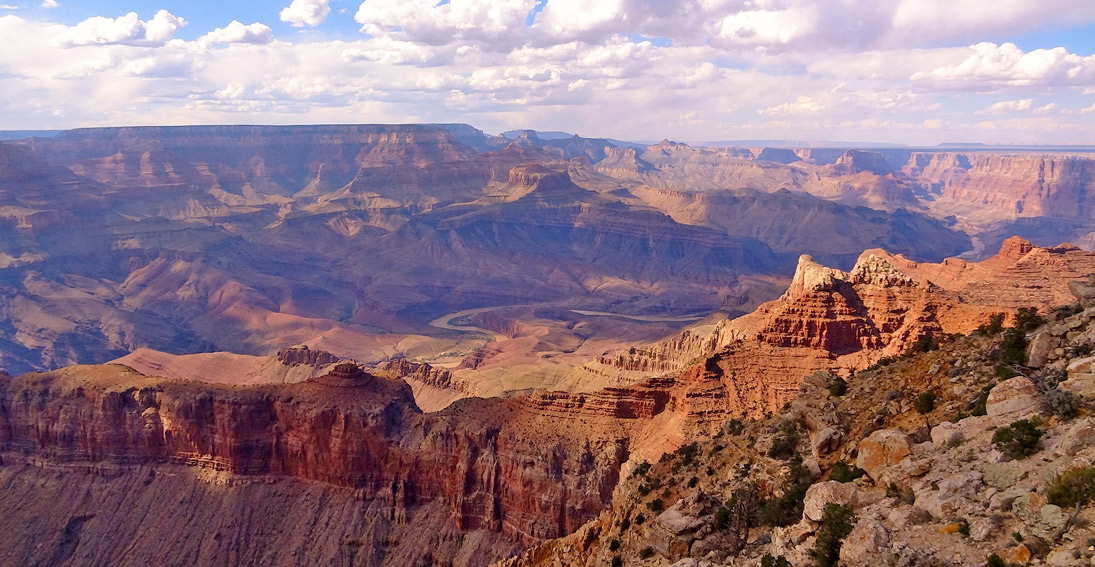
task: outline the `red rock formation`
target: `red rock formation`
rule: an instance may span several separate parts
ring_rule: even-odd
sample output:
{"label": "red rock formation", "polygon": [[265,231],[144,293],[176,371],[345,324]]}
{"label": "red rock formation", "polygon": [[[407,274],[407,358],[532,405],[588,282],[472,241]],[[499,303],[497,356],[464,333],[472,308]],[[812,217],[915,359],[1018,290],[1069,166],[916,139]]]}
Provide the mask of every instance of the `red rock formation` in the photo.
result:
{"label": "red rock formation", "polygon": [[[610,392],[572,403],[549,397],[541,401],[466,400],[445,411],[427,415],[418,412],[406,383],[364,373],[358,366],[343,362],[326,376],[296,384],[254,387],[228,387],[147,378],[123,366],[77,367],[0,381],[0,450],[65,463],[180,464],[244,475],[285,476],[356,488],[364,499],[386,499],[394,517],[411,518],[419,507],[444,501],[453,525],[465,532],[484,528],[525,544],[566,534],[608,505],[621,465],[629,456],[626,422],[655,415],[666,404],[662,391],[630,396],[623,392]],[[562,429],[545,425],[579,418],[584,424]]]}

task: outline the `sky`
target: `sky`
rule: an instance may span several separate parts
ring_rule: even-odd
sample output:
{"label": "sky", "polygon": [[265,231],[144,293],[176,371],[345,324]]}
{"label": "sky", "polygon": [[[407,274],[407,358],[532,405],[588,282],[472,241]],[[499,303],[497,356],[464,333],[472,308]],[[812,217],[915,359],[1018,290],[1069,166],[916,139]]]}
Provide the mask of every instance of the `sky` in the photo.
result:
{"label": "sky", "polygon": [[491,133],[526,127],[632,140],[760,140],[847,141],[926,145],[952,141],[997,144],[1095,144],[1095,0],[377,0],[138,0],[0,0],[0,130],[137,125],[382,123],[434,122],[467,123]]}

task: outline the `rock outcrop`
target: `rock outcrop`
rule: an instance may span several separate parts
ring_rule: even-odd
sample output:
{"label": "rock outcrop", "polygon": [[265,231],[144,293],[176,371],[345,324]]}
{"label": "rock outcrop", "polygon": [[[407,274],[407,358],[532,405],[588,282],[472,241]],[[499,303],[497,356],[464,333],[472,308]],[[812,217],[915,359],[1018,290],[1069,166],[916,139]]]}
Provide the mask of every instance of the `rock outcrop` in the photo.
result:
{"label": "rock outcrop", "polygon": [[[452,561],[466,548],[465,565],[514,545],[533,543],[569,533],[608,505],[622,465],[630,457],[626,422],[657,412],[658,393],[628,401],[568,404],[549,401],[466,400],[440,413],[424,415],[417,410],[409,388],[402,381],[368,373],[356,364],[345,362],[332,366],[326,375],[301,383],[272,386],[232,387],[148,378],[124,366],[76,367],[0,381],[0,448],[4,465],[112,468],[124,476],[142,470],[178,475],[176,467],[194,467],[234,478],[291,478],[351,489],[354,497],[383,512],[390,523],[403,524],[423,513],[462,533],[483,531],[496,542],[512,542],[482,551],[458,544],[437,560]],[[388,530],[369,530],[361,546],[380,545]],[[563,429],[553,426],[556,419],[581,420],[586,425]],[[34,523],[23,529],[38,533],[65,527]],[[416,562],[428,553],[446,553],[420,548]],[[109,513],[92,505],[91,515]],[[46,551],[28,550],[31,559]]]}

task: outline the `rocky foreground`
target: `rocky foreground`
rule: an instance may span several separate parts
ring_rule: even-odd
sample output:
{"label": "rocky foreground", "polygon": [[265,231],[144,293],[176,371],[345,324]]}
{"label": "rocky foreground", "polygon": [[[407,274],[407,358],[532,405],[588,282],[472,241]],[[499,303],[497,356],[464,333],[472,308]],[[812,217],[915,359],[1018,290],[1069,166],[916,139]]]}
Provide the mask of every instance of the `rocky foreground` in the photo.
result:
{"label": "rocky foreground", "polygon": [[635,465],[617,491],[613,507],[570,536],[543,544],[499,566],[546,566],[673,565],[677,567],[826,565],[961,566],[1045,565],[1059,567],[1095,564],[1095,448],[1095,289],[1074,284],[1080,303],[1052,312],[1045,322],[1022,320],[1018,329],[986,324],[969,336],[950,335],[939,346],[925,343],[921,351],[849,376],[820,371],[804,380],[795,399],[774,416],[753,423],[730,420],[713,439],[685,446],[651,464]]}

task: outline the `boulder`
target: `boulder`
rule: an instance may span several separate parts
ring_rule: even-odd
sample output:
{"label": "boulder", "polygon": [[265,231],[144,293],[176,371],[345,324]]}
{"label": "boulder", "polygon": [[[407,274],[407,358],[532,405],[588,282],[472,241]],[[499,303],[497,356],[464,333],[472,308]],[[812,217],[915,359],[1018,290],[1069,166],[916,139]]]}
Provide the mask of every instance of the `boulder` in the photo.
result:
{"label": "boulder", "polygon": [[1055,350],[1061,345],[1061,341],[1060,337],[1054,335],[1048,330],[1043,330],[1033,335],[1029,342],[1027,354],[1028,354],[1028,365],[1037,368],[1044,366],[1053,354]]}
{"label": "boulder", "polygon": [[811,442],[811,448],[815,457],[819,457],[829,453],[837,449],[843,437],[842,431],[832,427],[826,427],[817,432],[814,436]]}
{"label": "boulder", "polygon": [[852,508],[857,504],[857,487],[851,483],[842,483],[835,481],[825,481],[810,486],[805,495],[803,513],[804,517],[815,522],[820,522],[823,515],[824,507],[829,503],[834,503]]}
{"label": "boulder", "polygon": [[944,447],[952,447],[962,442],[973,439],[996,426],[995,420],[987,416],[971,416],[954,423],[944,422],[932,428],[931,433],[932,442],[937,446]]}
{"label": "boulder", "polygon": [[984,465],[983,472],[983,479],[985,484],[1000,489],[1006,489],[1014,485],[1026,476],[1026,470],[1025,472],[1017,462],[1005,462],[1003,463],[989,463]]}
{"label": "boulder", "polygon": [[873,566],[879,564],[879,554],[887,550],[890,543],[889,533],[878,522],[866,521],[859,521],[845,539],[840,551],[841,564],[851,566]]}
{"label": "boulder", "polygon": [[859,443],[856,465],[867,472],[872,479],[878,480],[886,469],[904,460],[912,452],[912,441],[910,437],[896,430],[883,429],[874,432]]}
{"label": "boulder", "polygon": [[1004,381],[993,387],[989,394],[986,405],[987,414],[1003,423],[1009,423],[1016,420],[1025,419],[1036,416],[1043,411],[1043,398],[1037,386],[1029,379],[1025,377],[1016,377]]}

